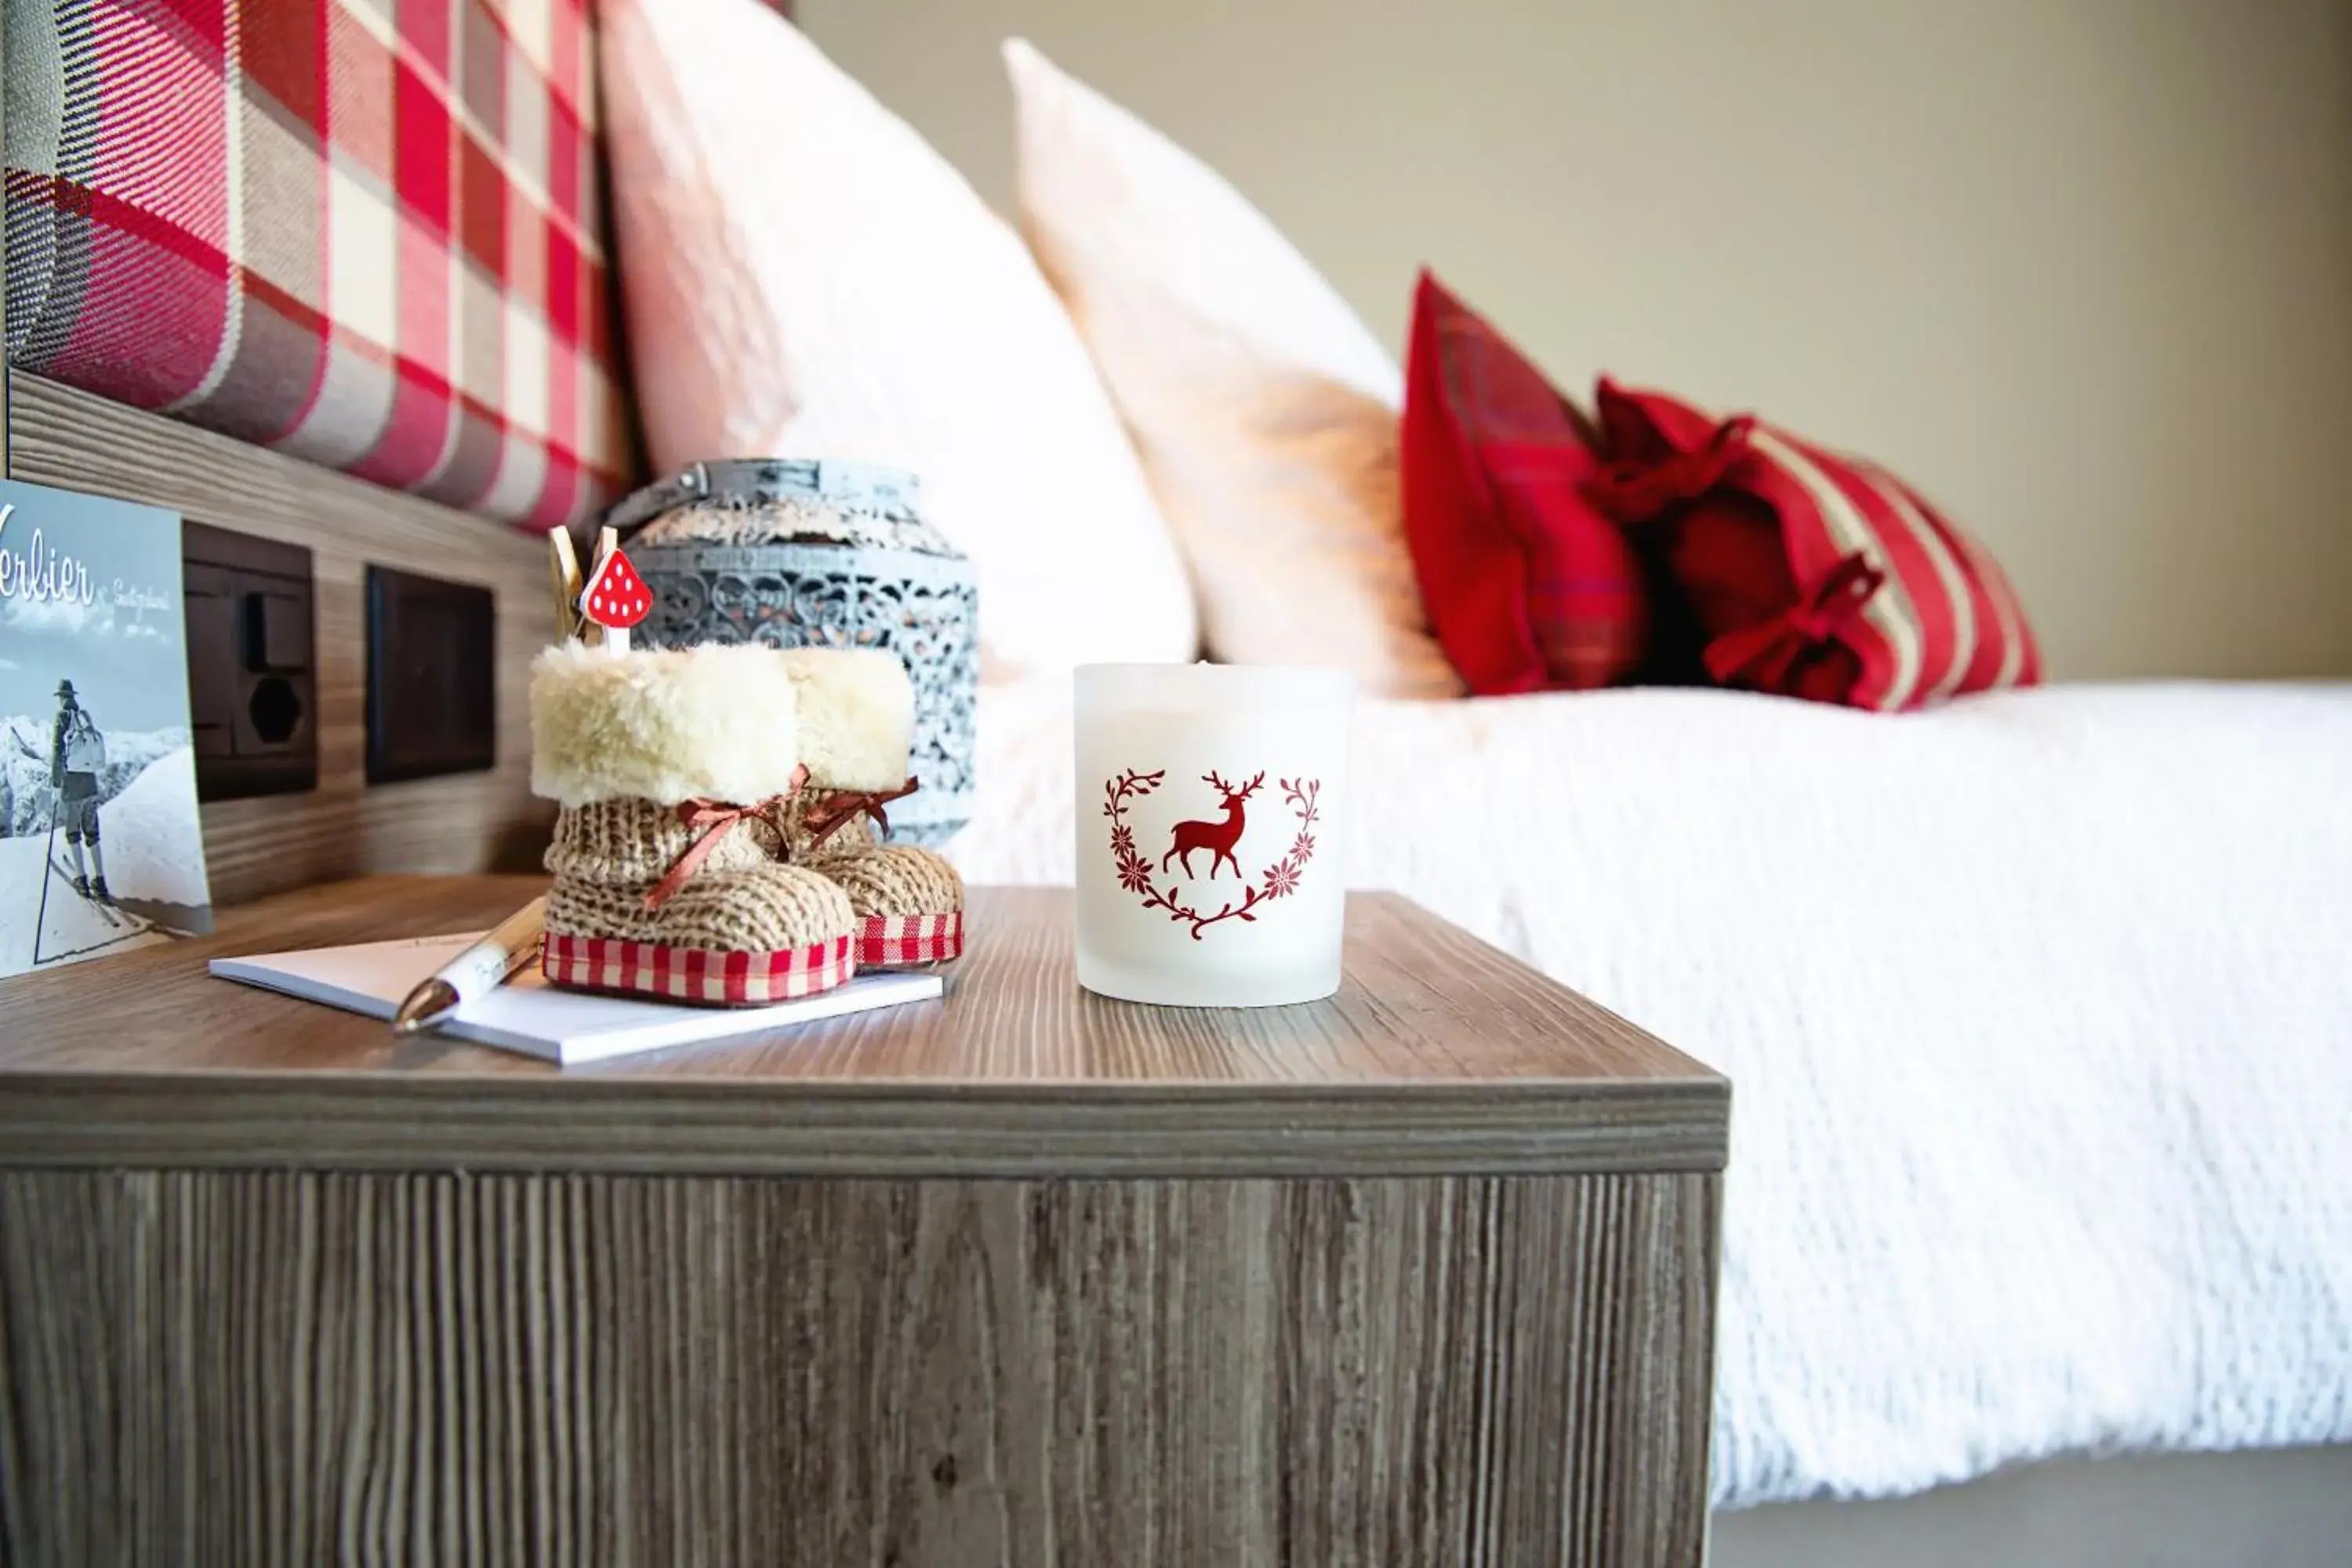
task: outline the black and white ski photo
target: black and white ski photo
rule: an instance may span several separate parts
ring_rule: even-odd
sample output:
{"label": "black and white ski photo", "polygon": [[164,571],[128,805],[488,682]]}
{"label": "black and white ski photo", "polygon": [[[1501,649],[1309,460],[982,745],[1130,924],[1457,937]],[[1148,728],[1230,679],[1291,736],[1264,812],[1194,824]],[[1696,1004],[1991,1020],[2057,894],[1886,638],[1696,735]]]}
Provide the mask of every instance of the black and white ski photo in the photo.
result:
{"label": "black and white ski photo", "polygon": [[0,481],[0,975],[110,954],[173,935],[209,931],[211,922],[189,722],[178,517],[171,512],[29,484]]}

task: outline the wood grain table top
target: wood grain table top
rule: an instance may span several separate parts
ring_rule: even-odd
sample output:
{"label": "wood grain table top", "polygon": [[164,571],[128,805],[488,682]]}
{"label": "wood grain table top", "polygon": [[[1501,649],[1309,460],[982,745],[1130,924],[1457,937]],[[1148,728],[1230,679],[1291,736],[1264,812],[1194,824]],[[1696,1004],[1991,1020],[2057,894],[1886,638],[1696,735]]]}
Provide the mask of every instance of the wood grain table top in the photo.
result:
{"label": "wood grain table top", "polygon": [[211,957],[482,929],[544,888],[541,878],[361,878],[225,911],[215,935],[0,983],[0,1163],[496,1169],[894,1175],[1229,1175],[1717,1170],[1725,1163],[1729,1091],[1721,1077],[1581,996],[1394,894],[1351,895],[1342,989],[1322,1003],[1254,1011],[1148,1007],[1096,997],[1076,985],[1067,889],[975,889],[967,957],[949,969],[944,999],[572,1069],[436,1037],[396,1042],[383,1023],[208,976]]}

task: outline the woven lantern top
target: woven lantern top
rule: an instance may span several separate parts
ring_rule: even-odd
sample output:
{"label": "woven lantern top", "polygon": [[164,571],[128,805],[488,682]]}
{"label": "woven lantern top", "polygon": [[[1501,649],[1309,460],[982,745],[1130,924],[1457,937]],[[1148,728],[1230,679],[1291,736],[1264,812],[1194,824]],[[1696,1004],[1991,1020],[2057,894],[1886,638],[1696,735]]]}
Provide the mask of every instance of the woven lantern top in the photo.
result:
{"label": "woven lantern top", "polygon": [[604,520],[641,546],[702,545],[740,547],[776,543],[822,543],[910,551],[949,557],[962,555],[919,514],[919,479],[910,471],[879,465],[835,460],[733,459],[698,463],[623,500]]}

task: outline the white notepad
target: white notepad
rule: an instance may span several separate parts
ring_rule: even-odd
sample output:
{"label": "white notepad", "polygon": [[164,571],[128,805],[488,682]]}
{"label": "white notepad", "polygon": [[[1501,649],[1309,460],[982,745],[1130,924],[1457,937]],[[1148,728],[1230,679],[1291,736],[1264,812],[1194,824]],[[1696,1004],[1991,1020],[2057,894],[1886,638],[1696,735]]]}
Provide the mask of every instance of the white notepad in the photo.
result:
{"label": "white notepad", "polygon": [[[465,1005],[436,1026],[445,1035],[537,1057],[568,1066],[672,1047],[736,1038],[794,1024],[941,996],[945,986],[936,973],[870,971],[818,995],[773,1005],[735,1008],[693,1007],[566,991],[551,985],[532,968],[497,990]],[[410,991],[483,933],[474,932],[210,961],[213,975],[388,1020]]]}

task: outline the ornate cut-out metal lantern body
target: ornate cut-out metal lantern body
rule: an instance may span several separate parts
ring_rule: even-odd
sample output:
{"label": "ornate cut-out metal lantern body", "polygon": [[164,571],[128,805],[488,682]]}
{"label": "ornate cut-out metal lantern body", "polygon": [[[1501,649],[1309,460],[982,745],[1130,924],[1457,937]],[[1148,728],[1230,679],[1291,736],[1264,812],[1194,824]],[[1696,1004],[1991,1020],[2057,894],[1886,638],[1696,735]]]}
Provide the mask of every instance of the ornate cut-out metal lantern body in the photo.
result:
{"label": "ornate cut-out metal lantern body", "polygon": [[905,663],[916,694],[913,768],[922,788],[889,811],[893,838],[925,844],[940,843],[970,820],[973,805],[974,709],[978,678],[978,595],[974,565],[920,517],[919,480],[905,470],[847,462],[748,459],[703,463],[626,498],[607,519],[626,532],[629,553],[656,604],[638,635],[652,647],[684,647],[704,642],[887,648]]}

